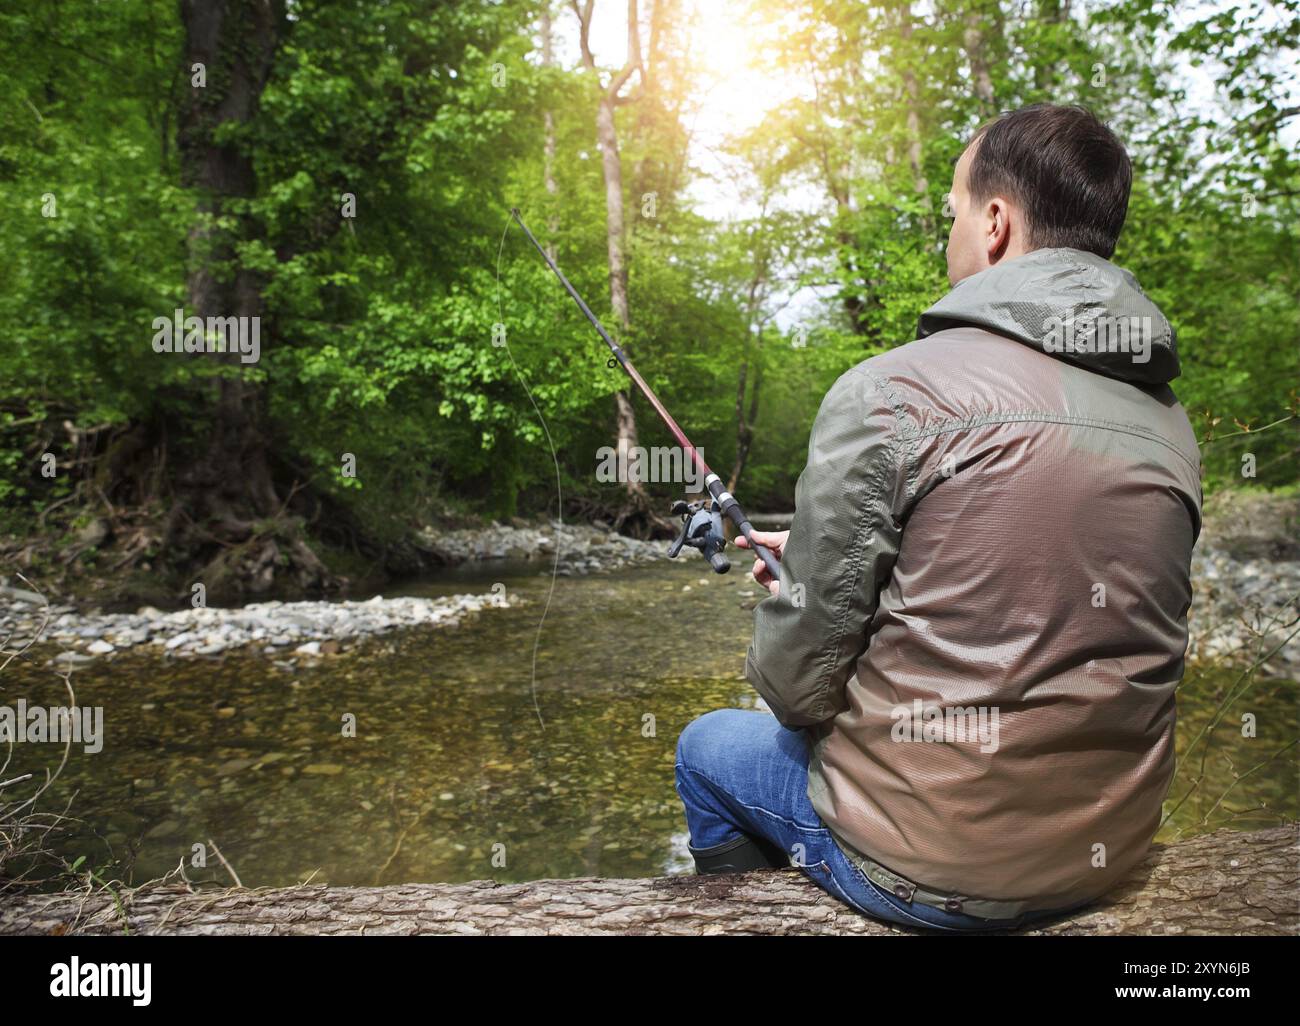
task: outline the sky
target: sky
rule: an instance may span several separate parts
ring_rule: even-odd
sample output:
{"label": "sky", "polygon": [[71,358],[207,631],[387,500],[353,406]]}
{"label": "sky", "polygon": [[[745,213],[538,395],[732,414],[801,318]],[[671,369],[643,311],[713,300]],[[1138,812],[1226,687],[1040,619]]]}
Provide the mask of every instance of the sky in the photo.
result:
{"label": "sky", "polygon": [[[702,87],[692,98],[694,113],[687,121],[691,132],[690,161],[705,174],[722,179],[716,186],[696,182],[694,197],[700,214],[716,221],[739,215],[745,208],[733,185],[729,184],[719,150],[729,133],[742,132],[758,124],[766,112],[806,90],[804,83],[757,63],[765,30],[753,19],[745,16],[748,0],[684,0],[684,8],[691,20],[690,45]],[[626,4],[618,0],[596,0],[590,35],[591,49],[600,68],[621,67],[627,56]],[[568,67],[580,64],[577,18],[566,4],[554,24],[557,60]],[[648,35],[643,29],[643,50]]]}
{"label": "sky", "polygon": [[[690,45],[702,80],[687,121],[691,133],[689,161],[702,174],[691,184],[688,197],[699,214],[719,223],[756,214],[735,179],[736,169],[726,161],[721,150],[729,135],[754,127],[767,111],[796,96],[807,95],[809,84],[762,65],[760,57],[765,32],[780,31],[780,26],[764,26],[746,15],[749,0],[682,0],[691,22]],[[596,0],[589,39],[599,68],[620,68],[627,56],[626,3],[622,0]],[[1183,59],[1175,71],[1191,110],[1211,113],[1220,107],[1212,66],[1195,67]],[[554,26],[556,57],[563,66],[579,66],[578,19],[567,3],[561,5]],[[1175,17],[1183,25],[1218,9],[1261,6],[1262,0],[1242,4],[1234,0],[1208,0],[1183,4]],[[787,331],[807,315],[811,305],[819,301],[814,292],[800,294],[777,317],[778,326]],[[809,209],[825,203],[824,196],[811,186],[784,197],[787,203]],[[1283,142],[1294,147],[1300,144],[1300,118],[1292,118],[1282,133]],[[1290,103],[1300,103],[1300,87],[1292,74]],[[647,16],[644,2],[641,17],[643,24]],[[593,126],[592,153],[596,151]]]}

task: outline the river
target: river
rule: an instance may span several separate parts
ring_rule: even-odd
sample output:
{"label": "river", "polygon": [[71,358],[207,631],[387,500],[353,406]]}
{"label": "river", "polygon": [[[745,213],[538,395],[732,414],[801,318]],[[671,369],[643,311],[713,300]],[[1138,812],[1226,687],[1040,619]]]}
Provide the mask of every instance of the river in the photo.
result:
{"label": "river", "polygon": [[[79,824],[51,836],[56,852],[107,879],[137,883],[169,873],[184,858],[190,880],[230,880],[208,846],[213,841],[246,886],[285,885],[302,880],[346,884],[590,876],[645,876],[686,870],[683,817],[673,786],[674,741],[686,722],[711,708],[753,706],[756,698],[741,673],[758,589],[746,575],[707,576],[695,559],[558,579],[534,662],[533,647],[550,580],[536,562],[481,562],[390,594],[433,596],[486,591],[501,583],[525,602],[471,615],[457,628],[415,630],[373,638],[341,654],[280,668],[264,654],[229,653],[217,659],[165,659],[138,649],[76,670],[72,678],[79,704],[104,708],[105,744],[95,755],[76,748],[41,808],[57,812],[67,800]],[[1159,834],[1166,840],[1224,826],[1248,830],[1296,818],[1296,749],[1284,750],[1300,733],[1296,682],[1261,679],[1236,703],[1189,763],[1181,766],[1165,808],[1179,806]],[[1193,664],[1179,693],[1179,752],[1209,721],[1238,673]],[[5,671],[2,703],[63,704],[62,683],[42,663],[52,649]],[[19,744],[8,775],[56,766],[61,751],[53,745]],[[1258,737],[1242,737],[1241,713],[1254,713]],[[197,850],[208,865],[190,864]]]}

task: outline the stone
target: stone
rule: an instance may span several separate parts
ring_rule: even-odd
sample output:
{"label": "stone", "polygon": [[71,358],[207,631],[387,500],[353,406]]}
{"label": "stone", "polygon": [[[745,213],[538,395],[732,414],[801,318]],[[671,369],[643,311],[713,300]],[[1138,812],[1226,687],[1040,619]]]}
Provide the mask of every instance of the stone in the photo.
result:
{"label": "stone", "polygon": [[215,769],[218,776],[229,776],[243,771],[254,765],[254,759],[238,758],[224,762]]}
{"label": "stone", "polygon": [[344,769],[342,765],[330,763],[316,763],[305,766],[302,771],[304,774],[317,775],[324,775],[331,776],[341,774]]}

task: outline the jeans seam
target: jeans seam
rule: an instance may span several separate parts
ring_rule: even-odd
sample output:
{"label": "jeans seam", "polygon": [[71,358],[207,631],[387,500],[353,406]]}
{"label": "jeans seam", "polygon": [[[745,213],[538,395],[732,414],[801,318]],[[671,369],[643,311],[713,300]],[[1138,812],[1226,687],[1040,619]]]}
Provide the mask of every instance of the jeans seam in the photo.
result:
{"label": "jeans seam", "polygon": [[706,781],[729,797],[744,809],[759,812],[768,818],[787,825],[796,830],[815,833],[830,833],[826,826],[817,827],[803,826],[792,820],[779,815],[761,806],[748,804],[735,796],[731,791],[702,771],[686,766],[680,762],[675,764],[675,770],[694,775]]}
{"label": "jeans seam", "polygon": [[[679,762],[675,762],[675,770],[704,780],[729,797],[744,809],[761,813],[766,817],[800,831],[827,835],[831,843],[835,843],[827,827],[806,827],[760,806],[752,805],[742,801],[706,773]],[[929,923],[894,905],[886,899],[881,891],[865,877],[841,851],[841,856],[853,872],[875,893],[879,893],[881,902],[892,911],[912,921],[916,926],[927,929],[953,930],[957,928],[939,926]],[[812,867],[802,866],[797,867],[806,872],[817,865],[827,866],[828,879],[839,893],[833,895],[860,913],[879,920],[887,921],[881,915],[859,907],[849,896],[835,876],[834,871],[826,859],[820,859]],[[816,880],[808,873],[809,879],[816,884]],[[743,835],[744,831],[735,827]]]}

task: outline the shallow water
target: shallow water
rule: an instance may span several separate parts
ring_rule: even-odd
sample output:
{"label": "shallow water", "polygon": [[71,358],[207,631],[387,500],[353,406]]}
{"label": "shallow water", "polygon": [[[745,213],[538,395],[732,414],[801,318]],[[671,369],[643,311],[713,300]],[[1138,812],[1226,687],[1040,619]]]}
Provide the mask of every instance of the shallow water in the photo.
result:
{"label": "shallow water", "polygon": [[[529,603],[471,616],[458,629],[417,631],[367,641],[355,650],[284,671],[260,654],[199,661],[126,654],[76,671],[72,678],[80,705],[105,707],[104,751],[90,756],[77,748],[42,808],[54,811],[76,791],[71,809],[83,826],[57,841],[59,853],[129,882],[160,876],[213,840],[247,886],[288,884],[304,879],[341,884],[653,875],[681,867],[682,813],[672,784],[675,738],[689,720],[711,709],[755,703],[742,671],[757,587],[740,573],[717,578],[695,560],[559,580],[538,648],[534,689],[532,648],[549,581],[538,563],[480,564],[401,592],[428,595],[490,590],[500,582]],[[1247,830],[1297,816],[1297,749],[1284,750],[1300,733],[1294,682],[1258,681],[1215,729],[1208,756],[1181,767],[1166,809],[1191,792],[1160,835],[1167,839],[1226,825]],[[1179,752],[1210,718],[1235,675],[1191,669],[1180,694]],[[62,682],[41,666],[13,664],[4,673],[0,703],[63,704]],[[62,747],[20,743],[6,777],[57,764]],[[191,879],[229,879],[209,849],[207,869],[186,869]],[[1259,737],[1240,737],[1241,713],[1255,713]],[[348,715],[356,719],[356,737],[342,736]]]}

